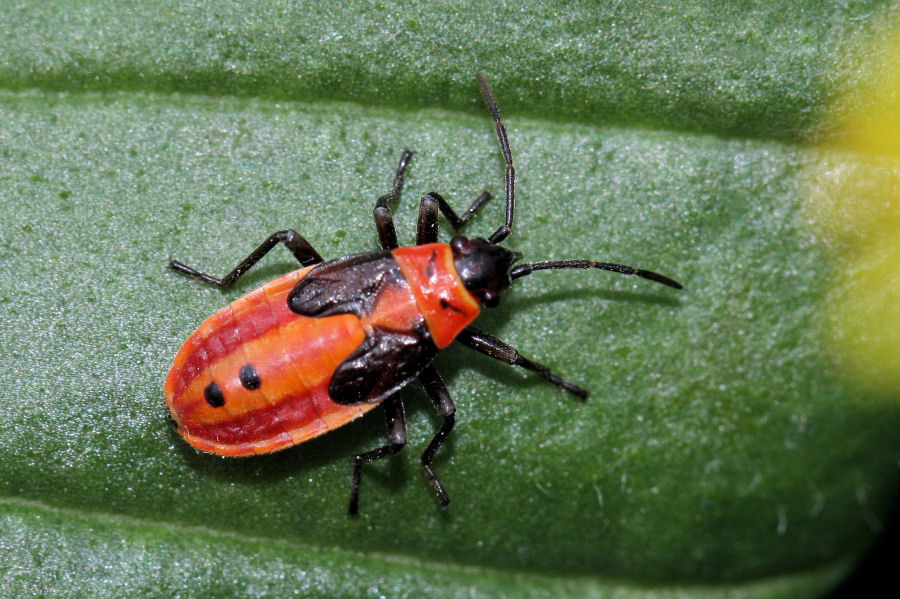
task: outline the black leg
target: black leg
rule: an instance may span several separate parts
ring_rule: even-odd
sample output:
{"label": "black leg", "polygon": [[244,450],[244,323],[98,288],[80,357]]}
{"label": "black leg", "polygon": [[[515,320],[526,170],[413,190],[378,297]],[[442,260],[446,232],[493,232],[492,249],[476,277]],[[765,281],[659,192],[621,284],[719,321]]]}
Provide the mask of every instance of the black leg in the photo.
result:
{"label": "black leg", "polygon": [[476,212],[492,198],[486,190],[459,216],[440,194],[433,192],[421,197],[417,235],[417,245],[438,242],[437,212],[440,211],[447,219],[454,231],[457,231],[470,221]]}
{"label": "black leg", "polygon": [[418,377],[443,420],[441,427],[432,439],[420,458],[421,463],[427,479],[434,489],[439,499],[442,508],[446,508],[450,502],[449,498],[443,486],[435,473],[431,464],[435,454],[455,425],[455,406],[437,369],[433,365],[426,368]]}
{"label": "black leg", "polygon": [[274,233],[224,277],[219,278],[186,265],[180,261],[172,260],[168,263],[168,268],[189,276],[194,277],[205,283],[222,288],[228,288],[279,243],[283,243],[293,254],[302,265],[307,266],[321,263],[323,260],[313,247],[300,235],[295,231],[290,229]]}
{"label": "black leg", "polygon": [[384,404],[385,417],[387,426],[389,444],[360,454],[355,455],[351,484],[351,493],[348,508],[348,514],[352,516],[358,512],[359,491],[362,466],[397,453],[404,448],[407,442],[407,436],[403,403],[396,394],[387,399]]}
{"label": "black leg", "polygon": [[536,373],[551,383],[583,399],[587,397],[588,392],[584,389],[562,379],[553,373],[548,367],[525,358],[515,349],[499,339],[485,332],[473,327],[467,327],[457,336],[456,340],[473,349],[508,364],[519,366]]}
{"label": "black leg", "polygon": [[434,243],[438,241],[438,222],[437,218],[438,210],[438,204],[434,197],[437,194],[427,194],[421,198],[418,219],[416,241],[417,246],[430,243]]}
{"label": "black leg", "polygon": [[382,249],[390,250],[398,247],[397,237],[389,204],[398,200],[400,196],[404,180],[404,174],[413,153],[408,150],[404,150],[395,173],[391,191],[378,198],[373,214]]}

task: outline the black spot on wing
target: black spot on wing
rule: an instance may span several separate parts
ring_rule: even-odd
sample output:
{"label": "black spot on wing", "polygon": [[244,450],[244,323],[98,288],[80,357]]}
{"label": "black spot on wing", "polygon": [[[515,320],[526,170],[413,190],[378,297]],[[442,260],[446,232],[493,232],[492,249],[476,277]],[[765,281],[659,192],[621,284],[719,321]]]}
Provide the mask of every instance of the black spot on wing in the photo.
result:
{"label": "black spot on wing", "polygon": [[261,384],[260,375],[253,365],[248,363],[242,367],[239,373],[239,378],[243,387],[249,390],[254,390],[259,388]]}
{"label": "black spot on wing", "polygon": [[211,382],[204,390],[204,395],[205,399],[210,406],[216,408],[224,406],[225,402],[224,395],[219,385],[215,382]]}

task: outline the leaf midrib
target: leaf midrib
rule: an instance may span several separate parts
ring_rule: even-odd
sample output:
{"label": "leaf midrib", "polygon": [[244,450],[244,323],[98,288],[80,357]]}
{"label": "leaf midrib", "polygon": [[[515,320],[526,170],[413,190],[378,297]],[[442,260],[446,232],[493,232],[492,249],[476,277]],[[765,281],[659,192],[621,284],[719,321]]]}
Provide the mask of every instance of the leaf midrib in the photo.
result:
{"label": "leaf midrib", "polygon": [[[405,115],[430,115],[450,116],[459,121],[482,118],[490,126],[490,116],[482,102],[477,103],[477,109],[463,111],[444,105],[421,106],[397,105],[376,102],[366,103],[341,100],[304,99],[295,97],[281,98],[270,96],[236,95],[224,93],[199,94],[179,91],[166,92],[155,88],[131,88],[127,87],[96,89],[82,88],[70,90],[39,86],[20,89],[0,86],[0,102],[6,102],[8,98],[25,99],[36,95],[53,96],[71,103],[74,99],[85,104],[113,100],[119,97],[146,100],[152,102],[176,99],[183,104],[200,106],[218,102],[234,102],[243,107],[253,106],[265,111],[277,112],[300,109],[305,112],[326,114],[333,112],[326,107],[350,108],[339,112],[361,114],[395,120]],[[639,135],[655,134],[718,138],[721,142],[741,141],[777,144],[784,147],[809,147],[810,139],[789,139],[773,135],[768,136],[728,133],[715,130],[654,126],[625,121],[601,121],[580,119],[569,115],[565,118],[551,118],[528,111],[512,114],[502,107],[500,99],[503,121],[507,129],[514,129],[519,125],[553,132],[554,128],[623,131],[632,131]],[[472,96],[481,99],[473,83]],[[828,136],[828,131],[822,131],[822,135]]]}

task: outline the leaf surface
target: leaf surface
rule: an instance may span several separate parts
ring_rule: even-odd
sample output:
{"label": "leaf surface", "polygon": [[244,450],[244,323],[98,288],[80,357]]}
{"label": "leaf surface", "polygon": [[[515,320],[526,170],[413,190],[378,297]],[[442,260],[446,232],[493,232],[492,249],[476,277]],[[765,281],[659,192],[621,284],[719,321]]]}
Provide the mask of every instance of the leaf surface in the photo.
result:
{"label": "leaf surface", "polygon": [[[850,57],[864,46],[858,39],[892,13],[877,1],[842,8],[810,2],[785,7],[752,3],[520,3],[496,6],[248,3],[59,3],[0,7],[0,340],[0,596],[235,596],[796,597],[816,595],[835,583],[878,528],[896,489],[899,414],[896,389],[873,389],[844,376],[828,340],[825,310],[835,261],[804,208],[803,175],[818,156],[808,148],[830,97],[853,80]],[[328,258],[355,253],[376,245],[371,208],[388,189],[402,149],[416,151],[396,217],[401,242],[412,243],[418,195],[434,190],[462,209],[485,188],[502,198],[502,161],[472,75],[480,69],[491,80],[509,131],[518,176],[516,232],[506,245],[532,260],[588,258],[632,264],[680,279],[684,292],[601,272],[545,272],[524,278],[478,324],[592,393],[585,404],[527,374],[454,346],[437,359],[458,407],[457,428],[434,462],[454,503],[441,513],[416,460],[440,422],[417,384],[404,389],[411,443],[403,455],[365,468],[359,518],[345,517],[351,455],[383,444],[381,410],[313,442],[270,456],[235,461],[196,453],[167,425],[161,389],[175,352],[194,327],[220,307],[296,265],[280,248],[228,293],[207,288],[163,269],[171,257],[223,275],[271,232],[292,226]],[[489,235],[502,220],[502,202],[494,201],[467,228],[468,235]]]}

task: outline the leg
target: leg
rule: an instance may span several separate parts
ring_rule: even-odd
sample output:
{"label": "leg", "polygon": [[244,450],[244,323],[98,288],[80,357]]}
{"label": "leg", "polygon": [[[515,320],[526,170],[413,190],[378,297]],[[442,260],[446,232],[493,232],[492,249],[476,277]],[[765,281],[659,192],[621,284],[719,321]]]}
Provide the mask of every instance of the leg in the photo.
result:
{"label": "leg", "polygon": [[438,496],[442,508],[446,508],[449,504],[450,500],[443,486],[437,477],[431,465],[435,454],[455,425],[455,406],[437,369],[433,365],[428,367],[419,375],[419,379],[433,402],[439,414],[443,418],[443,422],[439,430],[434,436],[420,458],[426,477]]}
{"label": "leg", "polygon": [[170,260],[168,268],[189,276],[194,277],[205,283],[222,288],[228,288],[279,243],[283,243],[294,255],[301,264],[305,266],[321,263],[323,260],[313,247],[300,235],[295,231],[291,229],[274,233],[230,272],[221,278],[199,271],[176,260]]}
{"label": "leg", "polygon": [[437,214],[438,210],[447,218],[453,230],[457,231],[470,221],[476,212],[491,199],[490,194],[486,191],[479,195],[466,211],[460,217],[439,193],[431,192],[421,198],[417,234],[417,245],[438,242]]}
{"label": "leg", "polygon": [[407,436],[404,411],[403,405],[398,395],[394,394],[384,402],[385,417],[388,431],[389,444],[360,454],[355,455],[351,484],[351,493],[348,508],[348,514],[352,516],[358,513],[358,500],[362,466],[396,453],[403,449],[407,442]]}
{"label": "leg", "polygon": [[565,381],[553,373],[549,367],[533,362],[522,356],[518,351],[494,336],[473,327],[467,327],[457,336],[456,340],[473,349],[508,364],[519,366],[536,373],[551,383],[583,399],[587,398],[588,392],[584,389]]}
{"label": "leg", "polygon": [[412,156],[412,151],[404,150],[395,173],[391,191],[378,198],[373,214],[379,237],[381,248],[387,250],[398,248],[397,237],[389,204],[399,199],[402,189],[405,171]]}

